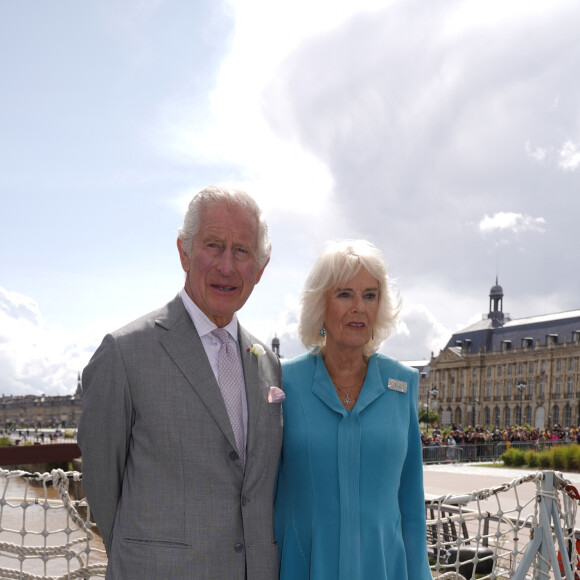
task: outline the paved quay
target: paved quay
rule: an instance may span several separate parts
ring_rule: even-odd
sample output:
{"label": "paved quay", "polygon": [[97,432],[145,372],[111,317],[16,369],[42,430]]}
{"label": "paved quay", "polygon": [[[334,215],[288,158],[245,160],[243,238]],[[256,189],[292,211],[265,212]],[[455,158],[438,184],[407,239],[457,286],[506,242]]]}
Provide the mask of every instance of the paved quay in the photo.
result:
{"label": "paved quay", "polygon": [[[470,493],[475,490],[486,489],[506,483],[529,474],[537,473],[538,470],[515,469],[496,466],[489,466],[478,463],[446,463],[425,465],[423,469],[425,495],[437,497],[451,493],[456,494]],[[562,472],[564,477],[575,486],[580,487],[580,473]]]}
{"label": "paved quay", "polygon": [[[475,491],[484,490],[510,483],[514,480],[542,470],[517,469],[476,464],[454,463],[424,465],[423,472],[425,497],[431,499],[449,495],[467,495]],[[518,506],[526,506],[522,513],[528,514],[533,512],[536,493],[536,484],[532,481],[517,486],[517,492],[512,488],[506,492],[501,492],[485,501],[485,509],[491,512],[497,512],[500,506],[502,510],[506,512],[512,510]],[[565,479],[580,491],[580,473],[561,472]],[[580,528],[580,521],[577,516],[575,528]],[[471,503],[467,507],[474,509],[476,503]]]}

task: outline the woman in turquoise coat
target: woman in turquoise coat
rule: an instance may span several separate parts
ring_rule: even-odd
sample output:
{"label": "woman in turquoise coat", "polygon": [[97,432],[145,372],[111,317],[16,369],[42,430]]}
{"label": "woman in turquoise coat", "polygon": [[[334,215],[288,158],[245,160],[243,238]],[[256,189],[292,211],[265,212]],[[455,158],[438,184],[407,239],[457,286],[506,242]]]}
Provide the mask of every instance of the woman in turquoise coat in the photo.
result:
{"label": "woman in turquoise coat", "polygon": [[345,241],[330,244],[316,262],[307,279],[303,294],[299,333],[310,352],[283,363],[284,391],[284,440],[277,487],[275,511],[276,537],[280,547],[280,580],[432,580],[427,555],[421,445],[418,421],[418,372],[377,351],[381,343],[394,330],[400,307],[391,289],[382,255],[373,245],[363,241]]}

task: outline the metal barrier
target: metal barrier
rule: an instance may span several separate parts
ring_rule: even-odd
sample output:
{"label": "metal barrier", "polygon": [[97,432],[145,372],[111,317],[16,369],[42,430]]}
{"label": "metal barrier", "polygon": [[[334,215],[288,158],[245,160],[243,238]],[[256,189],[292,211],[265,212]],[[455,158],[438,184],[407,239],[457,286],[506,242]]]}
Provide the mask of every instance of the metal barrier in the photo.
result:
{"label": "metal barrier", "polygon": [[423,461],[424,464],[434,463],[457,462],[498,462],[505,451],[511,447],[525,451],[529,450],[542,451],[556,446],[576,444],[574,441],[537,441],[492,441],[484,443],[459,445],[427,445],[422,447]]}

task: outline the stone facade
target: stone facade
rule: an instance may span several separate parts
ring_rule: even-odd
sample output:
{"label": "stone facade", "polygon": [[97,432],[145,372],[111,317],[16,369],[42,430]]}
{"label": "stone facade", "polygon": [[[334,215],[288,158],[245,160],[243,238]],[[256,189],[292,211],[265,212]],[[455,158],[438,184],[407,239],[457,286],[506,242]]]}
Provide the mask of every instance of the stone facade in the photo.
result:
{"label": "stone facade", "polygon": [[503,427],[527,424],[540,429],[549,428],[556,424],[563,426],[578,426],[580,422],[580,310],[511,321],[502,311],[503,290],[496,283],[490,294],[490,312],[486,319],[453,335],[447,346],[422,369],[420,383],[420,403],[438,410],[442,425],[475,425]]}
{"label": "stone facade", "polygon": [[81,408],[82,390],[79,376],[77,389],[74,395],[46,396],[29,395],[17,396],[0,396],[0,428],[4,429],[17,428],[77,427],[80,418]]}

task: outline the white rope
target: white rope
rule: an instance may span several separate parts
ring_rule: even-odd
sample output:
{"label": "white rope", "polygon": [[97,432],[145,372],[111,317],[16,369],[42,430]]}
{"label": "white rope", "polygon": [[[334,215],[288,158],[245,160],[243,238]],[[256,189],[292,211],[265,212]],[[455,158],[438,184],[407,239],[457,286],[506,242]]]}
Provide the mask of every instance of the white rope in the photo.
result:
{"label": "white rope", "polygon": [[[512,578],[518,569],[520,575],[531,569],[534,579],[538,569],[550,570],[556,559],[547,555],[557,553],[559,557],[569,561],[573,571],[577,571],[578,563],[574,526],[576,519],[578,493],[561,474],[549,472],[553,477],[553,490],[544,489],[545,471],[519,477],[499,486],[477,490],[461,495],[444,495],[426,502],[428,538],[428,545],[434,578],[441,580],[467,578],[489,579]],[[528,549],[533,539],[534,530],[539,528],[539,508],[541,504],[555,506],[555,513],[551,512],[552,523],[540,537],[549,544],[547,549],[536,549],[534,544]],[[534,494],[528,501],[522,497],[523,484],[535,484]],[[556,541],[555,525],[561,530],[559,545]],[[495,508],[489,505],[495,502]]]}
{"label": "white rope", "polygon": [[[71,580],[79,578],[86,579],[106,574],[106,559],[102,545],[94,547],[95,536],[91,530],[90,510],[85,500],[72,500],[69,494],[70,481],[80,482],[83,476],[77,472],[65,472],[59,469],[44,474],[21,471],[9,471],[0,469],[0,479],[4,484],[0,499],[0,556],[2,560],[0,578],[23,580]],[[67,541],[60,545],[47,545],[47,537],[64,534]],[[15,486],[22,492],[23,498],[8,497],[7,490]],[[28,545],[40,541],[28,542],[25,538],[29,535],[42,538],[44,545]],[[38,508],[44,511],[35,513],[41,521],[26,517],[28,510]],[[9,535],[18,535],[22,539],[20,544],[4,540]],[[58,495],[58,500],[48,497],[50,485]],[[101,562],[91,563],[89,559],[100,553]],[[42,494],[30,486],[32,481],[41,486]],[[86,519],[78,512],[78,507],[86,508]],[[14,559],[15,567],[6,567],[8,559]],[[47,563],[52,562],[51,575],[47,575]],[[55,521],[64,522],[60,528],[56,527]]]}
{"label": "white rope", "polygon": [[[566,549],[555,548],[567,560],[569,551],[573,571],[577,571],[578,561],[574,531],[578,500],[577,492],[561,474],[554,473],[554,490],[543,489],[544,471],[516,478],[508,483],[459,495],[448,494],[426,502],[428,535],[427,542],[432,560],[433,577],[437,580],[467,580],[477,575],[478,580],[496,580],[513,577],[524,558],[540,519],[538,506],[543,503],[555,506],[554,523],[561,527]],[[90,509],[85,500],[72,500],[69,494],[70,481],[81,482],[81,473],[56,470],[45,474],[0,470],[0,484],[4,480],[4,488],[0,490],[0,578],[20,580],[73,580],[104,576],[106,571],[106,557],[102,544],[97,544],[90,520]],[[552,550],[534,556],[532,577],[537,578],[537,569],[549,570],[555,561]],[[527,501],[521,497],[524,484],[535,484],[533,497]],[[67,541],[59,545],[47,541],[48,535],[65,534]],[[66,526],[56,529],[50,520],[54,512],[54,518],[66,519]],[[57,568],[47,573],[47,563],[55,561]],[[55,490],[59,498],[49,497],[49,485]],[[29,485],[32,481],[42,487],[42,493]],[[26,516],[29,511],[39,517],[40,522]],[[18,489],[23,497],[16,497],[13,487]],[[85,517],[77,510],[81,507],[87,511]],[[11,558],[14,562],[14,568],[6,566]],[[548,540],[553,540],[553,533],[548,529]],[[10,536],[19,538],[17,542],[10,541]],[[29,533],[35,541],[26,540]],[[20,510],[22,517],[14,517]],[[553,557],[545,557],[551,551]]]}

